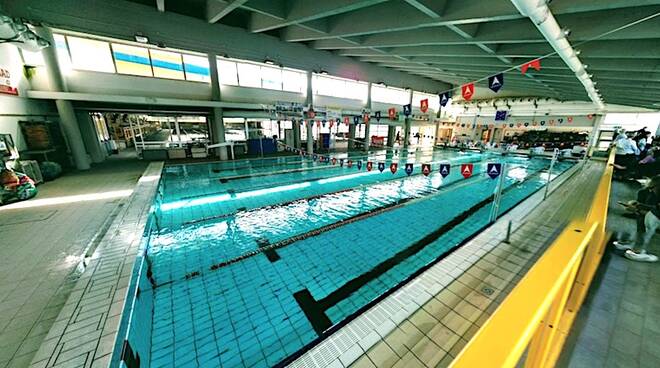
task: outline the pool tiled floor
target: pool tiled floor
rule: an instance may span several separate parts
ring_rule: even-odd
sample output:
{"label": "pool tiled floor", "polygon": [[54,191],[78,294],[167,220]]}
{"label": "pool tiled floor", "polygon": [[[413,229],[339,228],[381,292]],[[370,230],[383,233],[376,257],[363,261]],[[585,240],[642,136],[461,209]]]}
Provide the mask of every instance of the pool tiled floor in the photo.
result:
{"label": "pool tiled floor", "polygon": [[[336,364],[340,366],[371,367],[443,367],[449,364],[492,313],[567,222],[585,214],[585,207],[596,185],[602,165],[598,163],[589,163],[583,171],[579,171],[553,194],[550,201],[534,204],[534,197],[504,216],[502,220],[411,282],[397,295],[389,297],[292,363],[291,367],[309,367],[319,363],[322,355],[326,363],[321,365]],[[363,334],[369,335],[365,320],[373,320],[379,308],[388,308],[390,304],[405,305],[404,309],[384,318],[393,322],[393,327],[379,330],[374,344],[354,343],[349,342],[357,329]],[[512,234],[510,244],[501,242],[508,219],[513,221],[515,230]],[[337,360],[332,362],[327,353],[337,348],[342,339],[344,348],[339,351]]]}
{"label": "pool tiled floor", "polygon": [[[124,198],[112,198],[27,208],[10,209],[15,206],[0,207],[0,307],[0,367],[24,367],[29,365],[71,292],[76,276],[74,272],[86,249],[104,223]],[[112,160],[96,165],[89,171],[68,174],[54,181],[39,185],[39,196],[29,201],[20,203],[34,204],[40,201],[74,195],[112,192],[132,189],[147,164],[136,160]]]}

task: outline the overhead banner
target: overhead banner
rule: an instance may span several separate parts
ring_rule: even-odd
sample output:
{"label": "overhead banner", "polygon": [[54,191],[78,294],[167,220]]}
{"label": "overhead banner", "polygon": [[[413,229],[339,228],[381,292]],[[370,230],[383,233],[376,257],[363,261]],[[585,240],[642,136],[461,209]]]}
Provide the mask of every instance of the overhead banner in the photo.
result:
{"label": "overhead banner", "polygon": [[396,109],[394,108],[389,108],[388,111],[388,116],[390,120],[395,120],[396,118]]}
{"label": "overhead banner", "polygon": [[410,116],[412,112],[412,108],[411,104],[405,104],[407,105],[403,105],[403,113],[406,117]]}
{"label": "overhead banner", "polygon": [[392,174],[395,174],[397,170],[398,166],[398,164],[396,163],[391,163],[390,166],[390,172],[391,170]]}
{"label": "overhead banner", "polygon": [[[358,170],[361,170],[362,166],[362,161],[360,160],[358,160],[356,164]],[[370,168],[369,171],[371,170]]]}
{"label": "overhead banner", "polygon": [[379,122],[381,118],[381,111],[377,111],[374,113],[376,121]]}
{"label": "overhead banner", "polygon": [[440,95],[440,105],[444,108],[447,104],[450,98],[450,94],[449,92],[445,92]]}
{"label": "overhead banner", "polygon": [[521,70],[522,74],[526,74],[529,68],[532,68],[536,70],[536,71],[540,71],[541,69],[541,64],[540,59],[536,59],[521,65]]}
{"label": "overhead banner", "polygon": [[379,162],[378,165],[378,170],[382,173],[384,171],[385,167],[385,163],[383,162]]}
{"label": "overhead banner", "polygon": [[428,104],[428,99],[422,99],[420,102],[420,109],[422,113],[426,113],[428,110],[429,105]]}
{"label": "overhead banner", "polygon": [[[370,161],[368,161],[366,167],[367,171],[371,171],[373,168],[373,163]],[[358,162],[358,166],[360,165]]]}
{"label": "overhead banner", "polygon": [[462,91],[462,97],[467,101],[471,100],[474,94],[474,85],[473,83],[470,83],[466,84],[461,87]]}

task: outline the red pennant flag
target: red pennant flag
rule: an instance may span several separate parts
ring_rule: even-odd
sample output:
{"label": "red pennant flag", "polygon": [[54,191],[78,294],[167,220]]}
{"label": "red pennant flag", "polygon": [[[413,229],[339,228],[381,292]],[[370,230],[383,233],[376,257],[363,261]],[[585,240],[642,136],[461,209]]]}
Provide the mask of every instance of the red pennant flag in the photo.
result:
{"label": "red pennant flag", "polygon": [[395,120],[396,116],[396,108],[389,108],[388,111],[388,116],[390,120]]}
{"label": "red pennant flag", "polygon": [[429,164],[422,164],[422,173],[426,176],[428,176],[430,174],[431,170],[431,165]]}
{"label": "red pennant flag", "polygon": [[473,164],[469,163],[471,164],[462,164],[461,167],[461,175],[466,179],[472,176],[473,170]]}
{"label": "red pennant flag", "polygon": [[474,85],[473,83],[469,83],[462,86],[462,97],[467,101],[471,100],[472,96],[473,98],[474,90]]}
{"label": "red pennant flag", "polygon": [[542,70],[541,69],[541,64],[540,59],[536,59],[521,65],[521,70],[522,74],[526,74],[526,73],[530,67],[538,71]]}
{"label": "red pennant flag", "polygon": [[390,172],[391,170],[392,174],[396,173],[398,166],[398,164],[396,163],[391,163],[390,168]]}
{"label": "red pennant flag", "polygon": [[348,116],[346,116],[343,118],[343,122],[347,125],[349,125],[350,119]]}
{"label": "red pennant flag", "polygon": [[318,119],[316,122],[317,128],[320,128],[321,124],[321,123]]}
{"label": "red pennant flag", "polygon": [[368,161],[366,166],[367,170],[367,171],[371,171],[373,167],[373,163],[370,161]]}
{"label": "red pennant flag", "polygon": [[421,113],[426,113],[428,110],[428,99],[424,99],[420,101],[420,110],[423,112]]}
{"label": "red pennant flag", "polygon": [[365,124],[369,124],[368,123],[370,119],[370,115],[369,113],[365,113],[363,116],[363,121]]}
{"label": "red pennant flag", "polygon": [[329,124],[329,128],[332,128],[334,124],[334,120],[330,120]]}

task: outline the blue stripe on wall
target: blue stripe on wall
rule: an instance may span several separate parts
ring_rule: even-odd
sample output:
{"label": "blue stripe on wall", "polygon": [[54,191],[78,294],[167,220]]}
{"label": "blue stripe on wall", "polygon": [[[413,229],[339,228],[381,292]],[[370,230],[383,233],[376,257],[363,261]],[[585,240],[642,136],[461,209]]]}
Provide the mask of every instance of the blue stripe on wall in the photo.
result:
{"label": "blue stripe on wall", "polygon": [[[149,59],[144,57],[118,52],[113,52],[115,60],[120,61],[128,62],[145,65],[150,65]],[[180,64],[154,59],[151,62],[151,66],[160,68],[179,71],[183,71],[183,67]],[[192,64],[185,64],[185,69],[187,73],[191,73],[206,76],[210,76],[209,68],[196,65]]]}
{"label": "blue stripe on wall", "polygon": [[209,69],[210,68],[206,67],[198,66],[193,64],[185,64],[185,68],[187,73],[199,74],[200,75],[205,76],[210,76]]}

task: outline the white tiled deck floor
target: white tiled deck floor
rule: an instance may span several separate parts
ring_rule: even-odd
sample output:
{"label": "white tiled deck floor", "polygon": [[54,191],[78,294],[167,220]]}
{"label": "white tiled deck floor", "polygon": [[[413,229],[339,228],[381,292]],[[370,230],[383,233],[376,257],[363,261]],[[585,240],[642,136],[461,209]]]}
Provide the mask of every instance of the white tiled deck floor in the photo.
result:
{"label": "white tiled deck floor", "polygon": [[[500,221],[395,293],[384,300],[292,363],[291,367],[443,367],[448,365],[544,250],[569,219],[584,216],[588,201],[595,190],[603,165],[598,163],[589,163],[583,170],[578,172],[553,193],[549,200],[539,204],[543,194],[538,193],[503,217]],[[509,244],[501,242],[508,220],[513,222],[514,231]]]}
{"label": "white tiled deck floor", "polygon": [[[65,303],[73,286],[74,271],[87,247],[123,198],[106,199],[29,208],[11,209],[0,207],[0,367],[23,367],[28,366]],[[86,172],[75,172],[39,186],[39,195],[31,201],[82,194],[99,193],[132,189],[147,164],[136,160],[126,161],[110,160]]]}

